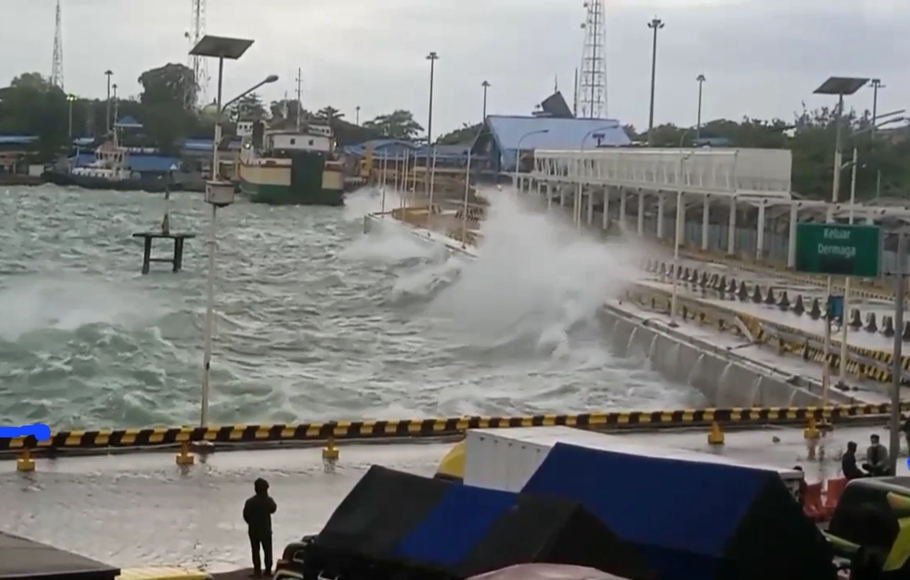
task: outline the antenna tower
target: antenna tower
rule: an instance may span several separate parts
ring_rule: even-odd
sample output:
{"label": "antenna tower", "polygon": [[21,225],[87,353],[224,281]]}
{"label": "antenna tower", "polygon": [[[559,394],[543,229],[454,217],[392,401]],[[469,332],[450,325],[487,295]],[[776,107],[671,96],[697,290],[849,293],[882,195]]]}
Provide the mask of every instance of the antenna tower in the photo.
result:
{"label": "antenna tower", "polygon": [[[190,0],[191,4],[191,17],[190,30],[186,35],[189,41],[191,48],[197,44],[205,35],[206,21],[206,0]],[[209,79],[206,59],[199,56],[190,56],[188,67],[192,69],[197,86],[197,102],[190,105],[195,106],[203,100],[208,85]]]}
{"label": "antenna tower", "polygon": [[607,114],[607,78],[606,59],[605,0],[588,0],[583,4],[587,11],[585,22],[581,26],[585,33],[583,53],[578,86],[579,108],[579,116],[585,118],[605,118]]}
{"label": "antenna tower", "polygon": [[62,32],[61,5],[60,0],[57,0],[55,18],[55,33],[53,45],[53,52],[51,78],[51,83],[55,86],[63,90],[64,86],[63,57]]}

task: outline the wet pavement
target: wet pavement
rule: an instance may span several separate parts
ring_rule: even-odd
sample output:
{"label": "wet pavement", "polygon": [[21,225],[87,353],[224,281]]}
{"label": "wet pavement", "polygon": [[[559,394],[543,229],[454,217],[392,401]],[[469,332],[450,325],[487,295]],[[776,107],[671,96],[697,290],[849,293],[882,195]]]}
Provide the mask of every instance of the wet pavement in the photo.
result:
{"label": "wet pavement", "polygon": [[[825,288],[783,276],[779,277],[748,271],[737,267],[734,262],[726,263],[700,261],[693,259],[680,259],[682,266],[706,271],[710,275],[715,273],[746,283],[751,293],[752,285],[759,284],[764,292],[771,287],[778,298],[783,291],[787,292],[789,300],[793,303],[798,295],[802,295],[806,309],[810,308],[813,299],[818,298],[823,309],[826,299]],[[715,298],[717,303],[731,309],[738,309],[745,314],[760,317],[775,323],[790,326],[798,330],[820,337],[824,334],[825,320],[811,320],[808,314],[798,315],[791,311],[781,311],[779,307],[740,301],[729,297],[725,299]],[[859,309],[864,323],[868,314],[874,313],[880,329],[884,316],[893,316],[895,309],[893,301],[866,296],[860,296],[859,293],[870,289],[854,285],[846,306],[848,315],[853,308]],[[848,345],[878,351],[891,352],[893,347],[893,338],[887,337],[879,333],[848,329]],[[833,343],[839,344],[840,331],[836,330],[832,337]],[[842,277],[836,280],[840,285],[843,281]],[[841,294],[835,289],[834,294]],[[713,293],[707,295],[712,298]]]}
{"label": "wet pavement", "polygon": [[179,565],[226,571],[249,566],[249,545],[241,515],[243,503],[252,493],[252,482],[259,476],[267,479],[279,508],[273,520],[276,558],[287,543],[321,530],[329,515],[373,463],[430,476],[451,445],[340,446],[341,459],[334,474],[325,474],[320,449],[244,451],[215,454],[181,474],[171,453],[38,460],[35,474],[16,474],[13,461],[0,461],[0,529],[120,567]]}
{"label": "wet pavement", "polygon": [[[1,529],[121,567],[179,565],[223,572],[248,566],[248,542],[241,516],[242,504],[252,491],[252,481],[259,476],[268,479],[279,509],[274,519],[274,547],[277,557],[287,543],[320,530],[337,505],[373,463],[423,475],[431,475],[451,444],[429,444],[425,445],[341,446],[341,459],[334,473],[325,473],[319,449],[243,451],[215,454],[182,474],[170,453],[38,460],[37,472],[27,475],[15,474],[13,461],[0,462],[0,511],[3,515]],[[838,476],[839,454],[849,439],[865,445],[873,431],[888,440],[885,427],[838,427],[824,439],[827,458],[824,462],[808,462],[801,428],[771,428],[746,432],[727,432],[724,447],[709,447],[704,429],[682,432],[630,433],[618,435],[635,443],[718,453],[754,463],[785,468],[802,465],[809,481]],[[907,472],[904,459],[899,472]]]}
{"label": "wet pavement", "polygon": [[[681,284],[677,286],[677,294],[707,305],[721,308],[775,324],[792,328],[802,334],[822,341],[825,330],[825,320],[813,320],[808,314],[798,315],[791,311],[783,311],[776,306],[743,301],[733,298],[712,297],[713,292],[692,291],[691,286]],[[876,351],[891,352],[894,339],[881,334],[852,329],[848,331],[847,344],[853,347]],[[640,284],[668,293],[672,291],[672,283],[653,280],[641,280]],[[838,327],[832,330],[831,340],[832,348],[836,348],[840,344],[841,332]],[[776,285],[775,290],[787,289],[790,294],[790,286]],[[884,310],[878,309],[876,313],[879,321]]]}
{"label": "wet pavement", "polygon": [[[792,427],[770,427],[759,430],[725,432],[725,443],[721,446],[712,446],[707,443],[707,434],[703,431],[676,432],[671,435],[666,433],[638,433],[622,435],[629,438],[630,442],[651,445],[666,445],[673,448],[712,453],[727,456],[754,464],[785,468],[791,468],[797,465],[801,466],[809,483],[840,477],[840,458],[849,441],[857,442],[860,452],[865,453],[871,434],[878,434],[885,445],[889,442],[889,433],[884,418],[881,426],[860,427],[836,426],[819,442],[825,446],[825,458],[821,461],[811,461],[807,459],[808,450],[802,428]],[[906,443],[901,436],[902,454],[898,462],[898,475],[910,475],[907,463]]]}

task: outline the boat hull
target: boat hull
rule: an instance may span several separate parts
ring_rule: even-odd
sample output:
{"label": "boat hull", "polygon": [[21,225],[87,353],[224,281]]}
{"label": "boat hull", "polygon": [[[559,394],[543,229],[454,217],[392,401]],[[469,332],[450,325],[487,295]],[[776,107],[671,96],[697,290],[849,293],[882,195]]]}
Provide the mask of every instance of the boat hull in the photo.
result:
{"label": "boat hull", "polygon": [[46,170],[42,176],[46,182],[62,186],[71,186],[94,190],[137,191],[143,191],[157,193],[175,189],[175,185],[166,180],[135,179],[113,180],[98,177],[74,175],[67,172],[55,170]]}
{"label": "boat hull", "polygon": [[274,205],[344,206],[344,180],[340,167],[328,166],[324,155],[313,153],[297,153],[288,158],[273,159],[269,158],[257,159],[252,162],[241,162],[238,168],[238,182],[241,194],[249,197],[251,202]]}
{"label": "boat hull", "polygon": [[251,182],[241,178],[239,184],[241,194],[247,196],[251,202],[272,205],[307,205],[330,206],[344,206],[344,195],[342,191],[322,188],[295,188],[290,185],[259,183]]}

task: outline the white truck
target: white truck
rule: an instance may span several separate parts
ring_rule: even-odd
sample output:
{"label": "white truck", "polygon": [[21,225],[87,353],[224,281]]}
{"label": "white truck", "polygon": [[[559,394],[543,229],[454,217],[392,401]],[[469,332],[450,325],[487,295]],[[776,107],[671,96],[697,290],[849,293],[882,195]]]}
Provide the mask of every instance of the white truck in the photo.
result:
{"label": "white truck", "polygon": [[[472,429],[467,432],[465,443],[465,463],[463,483],[467,485],[514,492],[521,490],[543,462],[555,444],[560,443],[593,449],[641,456],[678,459],[686,461],[744,466],[765,471],[777,472],[795,497],[804,478],[802,471],[765,465],[754,464],[721,455],[678,448],[667,445],[658,445],[635,442],[622,435],[611,435],[562,426],[489,429]],[[667,443],[672,444],[672,438],[668,436]]]}

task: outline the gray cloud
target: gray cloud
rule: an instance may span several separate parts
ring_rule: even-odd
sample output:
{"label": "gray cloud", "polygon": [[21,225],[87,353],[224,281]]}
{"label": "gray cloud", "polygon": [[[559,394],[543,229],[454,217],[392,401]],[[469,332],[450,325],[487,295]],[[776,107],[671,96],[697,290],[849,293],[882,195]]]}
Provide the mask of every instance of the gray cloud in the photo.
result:
{"label": "gray cloud", "polygon": [[[551,90],[556,75],[562,90],[571,99],[574,70],[581,57],[583,6],[558,0],[382,0],[259,0],[254,11],[246,0],[209,0],[208,29],[211,33],[255,38],[257,43],[241,61],[226,64],[225,92],[235,94],[273,71],[283,80],[266,91],[265,99],[279,98],[285,90],[292,94],[297,66],[304,67],[304,103],[311,108],[332,104],[352,117],[355,106],[362,106],[362,120],[398,107],[411,109],[422,123],[426,123],[429,68],[424,56],[431,50],[438,51],[434,133],[480,119],[482,80],[491,81],[489,112],[525,114]],[[910,3],[885,0],[865,4],[843,0],[751,0],[743,2],[667,0],[659,4],[608,2],[607,11],[610,115],[643,127],[647,121],[651,38],[645,24],[656,12],[668,24],[659,35],[656,122],[695,123],[698,73],[706,74],[704,117],[790,117],[803,100],[811,106],[829,104],[831,99],[811,96],[811,91],[830,74],[880,76],[888,87],[880,94],[883,110],[904,106],[910,86],[905,73],[910,42],[903,29],[910,16]],[[168,61],[186,62],[184,33],[190,25],[188,0],[72,0],[65,3],[65,65],[67,90],[101,97],[105,86],[104,69],[114,69],[122,94],[138,94],[137,78],[144,70]],[[0,55],[0,83],[28,70],[50,72],[54,0],[5,0],[0,32],[4,48]],[[850,99],[856,108],[870,107],[872,95],[867,91]]]}

